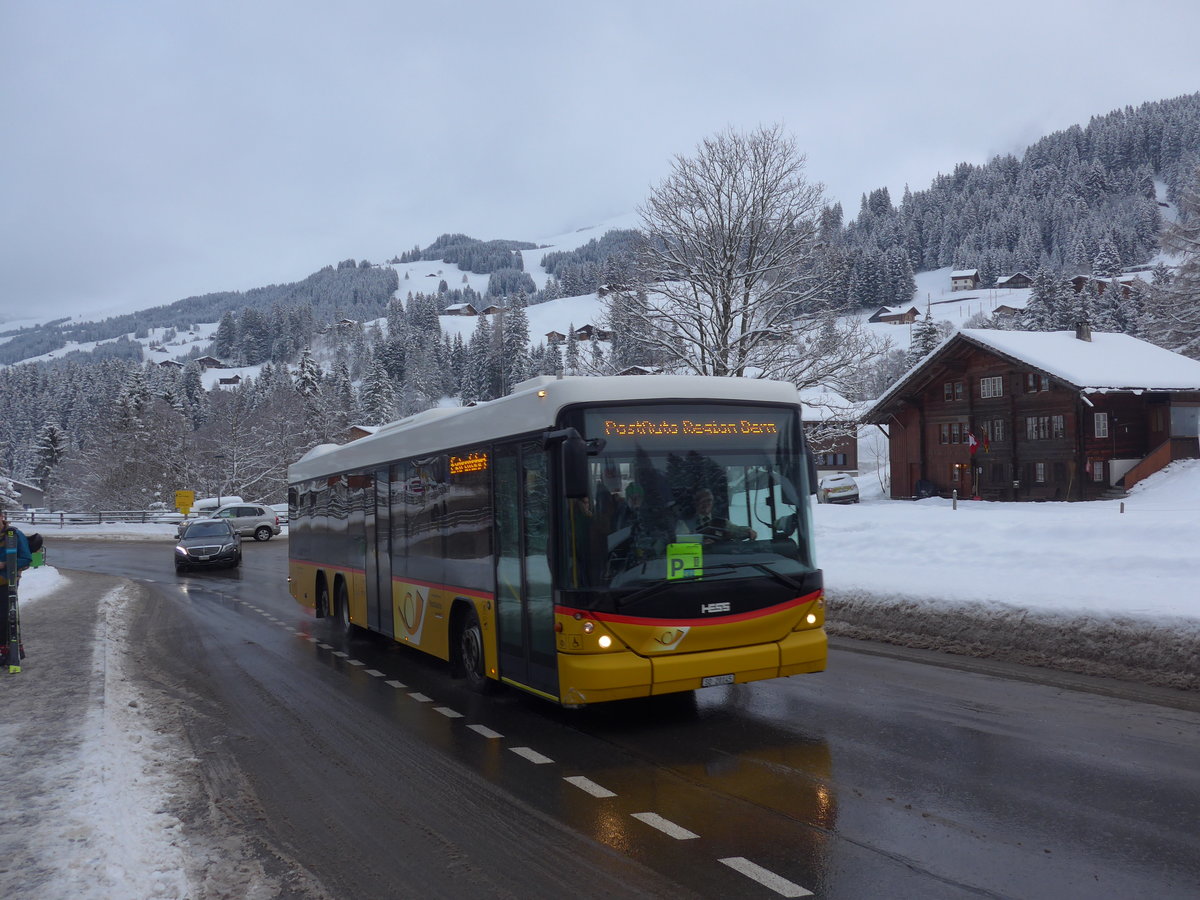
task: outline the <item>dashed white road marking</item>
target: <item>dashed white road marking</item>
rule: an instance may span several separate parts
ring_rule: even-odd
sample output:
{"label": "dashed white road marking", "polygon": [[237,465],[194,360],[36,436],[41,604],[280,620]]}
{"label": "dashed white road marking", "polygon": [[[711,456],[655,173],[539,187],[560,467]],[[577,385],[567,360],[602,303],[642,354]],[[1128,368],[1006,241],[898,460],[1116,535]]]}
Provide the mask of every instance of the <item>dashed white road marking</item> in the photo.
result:
{"label": "dashed white road marking", "polygon": [[322,649],[328,650],[332,650],[332,646],[325,643],[318,643],[318,646]]}
{"label": "dashed white road marking", "polygon": [[356,659],[347,659],[347,661],[350,665],[359,666],[364,666],[365,663]]}
{"label": "dashed white road marking", "polygon": [[632,814],[634,818],[678,840],[696,839],[700,836],[652,812]]}
{"label": "dashed white road marking", "polygon": [[307,637],[307,639],[310,643],[320,644],[320,639],[312,636]]}
{"label": "dashed white road marking", "polygon": [[533,763],[539,765],[553,763],[554,760],[541,754],[529,747],[517,747],[515,748],[510,748],[511,751]]}
{"label": "dashed white road marking", "polygon": [[394,680],[389,680],[384,683],[397,689],[402,689],[406,688],[406,685],[398,681]]}
{"label": "dashed white road marking", "polygon": [[718,860],[724,864],[784,897],[795,898],[813,896],[812,892],[742,857],[732,857]]}
{"label": "dashed white road marking", "polygon": [[341,651],[337,651],[333,651],[333,655],[342,658],[348,658],[348,653]]}
{"label": "dashed white road marking", "polygon": [[409,695],[412,699],[418,702],[425,703],[432,702],[433,699],[422,693],[416,693],[416,692]]}
{"label": "dashed white road marking", "polygon": [[503,738],[503,735],[485,726],[476,724],[472,724],[467,727],[486,738],[493,739]]}
{"label": "dashed white road marking", "polygon": [[365,673],[374,677],[384,677],[384,673],[378,670],[374,669],[367,669]]}
{"label": "dashed white road marking", "polygon": [[462,714],[454,710],[447,707],[434,707],[434,710],[439,713],[448,718],[461,718]]}
{"label": "dashed white road marking", "polygon": [[570,776],[563,779],[596,798],[609,798],[617,796],[615,793],[603,787],[590,779],[583,776]]}

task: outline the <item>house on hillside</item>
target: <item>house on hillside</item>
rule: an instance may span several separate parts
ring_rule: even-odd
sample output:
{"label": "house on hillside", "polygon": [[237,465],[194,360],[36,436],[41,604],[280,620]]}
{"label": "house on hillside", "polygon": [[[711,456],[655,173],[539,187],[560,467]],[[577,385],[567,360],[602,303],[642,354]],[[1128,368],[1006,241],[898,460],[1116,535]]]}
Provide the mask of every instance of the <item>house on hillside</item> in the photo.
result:
{"label": "house on hillside", "polygon": [[[1085,275],[1078,275],[1069,280],[1075,294],[1081,293],[1090,282],[1098,295],[1102,295],[1110,285],[1113,279],[1108,279]],[[1128,298],[1138,286],[1145,286],[1145,281],[1138,276],[1131,274],[1118,276],[1116,280],[1120,287],[1122,298]]]}
{"label": "house on hillside", "polygon": [[882,306],[868,318],[868,322],[875,323],[910,324],[916,321],[920,314],[916,306],[902,306],[893,307]]}
{"label": "house on hillside", "polygon": [[1200,362],[1121,333],[1090,333],[1085,325],[1075,332],[1027,332],[966,329],[951,337],[863,412],[863,421],[880,426],[888,434],[891,469],[891,497],[901,499],[931,493],[997,500],[1091,500],[1126,489],[1176,459],[1200,457]]}
{"label": "house on hillside", "polygon": [[574,333],[576,341],[589,341],[594,337],[598,340],[610,341],[612,338],[612,332],[595,326],[589,323],[581,326],[576,329]]}
{"label": "house on hillside", "polygon": [[951,271],[951,291],[970,290],[978,289],[979,281],[979,274],[978,269],[970,269],[966,270]]}
{"label": "house on hillside", "polygon": [[1002,289],[1009,289],[1028,288],[1032,286],[1032,280],[1029,276],[1022,272],[1016,272],[1014,274],[998,278],[996,282],[996,287]]}
{"label": "house on hillside", "polygon": [[230,377],[219,377],[218,382],[219,386],[226,387],[235,387],[240,385],[242,378],[240,374],[236,374]]}
{"label": "house on hillside", "polygon": [[454,316],[474,316],[478,315],[476,308],[471,303],[459,303],[449,305],[442,311],[441,315]]}
{"label": "house on hillside", "polygon": [[545,333],[546,342],[557,341],[560,343],[565,342],[566,338],[565,334],[552,329],[551,331]]}
{"label": "house on hillside", "polygon": [[503,313],[505,308],[501,306],[493,304],[486,307],[481,311],[480,315],[491,315]]}
{"label": "house on hillside", "polygon": [[158,363],[158,366],[164,368],[171,368],[180,369],[184,368],[183,364],[176,361],[167,359],[169,360],[163,360]]}
{"label": "house on hillside", "polygon": [[202,371],[213,368],[225,368],[226,366],[224,362],[212,356],[202,356],[195,359]]}
{"label": "house on hillside", "polygon": [[817,470],[857,473],[859,467],[857,434],[861,405],[847,400],[836,392],[825,388],[801,389],[802,414],[801,418],[807,444],[815,459]]}

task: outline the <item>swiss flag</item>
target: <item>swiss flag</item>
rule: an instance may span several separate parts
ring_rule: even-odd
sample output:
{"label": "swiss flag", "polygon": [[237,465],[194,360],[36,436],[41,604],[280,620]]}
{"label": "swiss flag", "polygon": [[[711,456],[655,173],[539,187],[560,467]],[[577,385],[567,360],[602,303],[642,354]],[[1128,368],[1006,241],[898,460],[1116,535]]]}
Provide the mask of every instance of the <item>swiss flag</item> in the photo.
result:
{"label": "swiss flag", "polygon": [[973,432],[968,432],[969,451],[972,456],[977,453],[979,442]]}

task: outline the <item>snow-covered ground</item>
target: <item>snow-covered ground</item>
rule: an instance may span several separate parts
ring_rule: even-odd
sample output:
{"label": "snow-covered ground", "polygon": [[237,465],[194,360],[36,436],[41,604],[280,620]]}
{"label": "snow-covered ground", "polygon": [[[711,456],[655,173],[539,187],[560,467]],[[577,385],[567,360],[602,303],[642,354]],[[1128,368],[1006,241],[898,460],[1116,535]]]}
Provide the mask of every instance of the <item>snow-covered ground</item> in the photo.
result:
{"label": "snow-covered ground", "polygon": [[[1085,620],[1092,628],[1138,622],[1191,642],[1200,627],[1200,600],[1195,570],[1200,539],[1200,460],[1179,462],[1135,487],[1126,500],[1083,503],[991,503],[929,499],[916,502],[887,500],[880,480],[869,474],[858,477],[863,500],[855,506],[815,505],[816,541],[831,600],[831,626],[836,628],[840,597],[873,597],[878,604],[900,596],[906,617],[945,620],[965,608],[987,609],[1008,618],[1061,620],[1067,628]],[[54,792],[40,795],[38,803],[55,815],[39,819],[28,839],[58,868],[53,886],[79,898],[139,897],[184,898],[195,892],[182,873],[179,822],[161,810],[179,786],[158,766],[172,738],[157,732],[139,710],[133,684],[121,667],[122,652],[99,652],[92,667],[106,689],[93,692],[76,750]],[[55,542],[96,537],[165,542],[174,539],[171,525],[102,525],[40,526],[52,563]],[[70,585],[71,576],[49,566],[28,571],[22,581],[23,604],[31,608]],[[124,641],[123,594],[119,590],[101,600],[106,642]],[[0,750],[14,751],[14,729],[0,730]],[[37,715],[55,717],[55,709],[42,708]],[[22,786],[7,784],[6,795]]]}

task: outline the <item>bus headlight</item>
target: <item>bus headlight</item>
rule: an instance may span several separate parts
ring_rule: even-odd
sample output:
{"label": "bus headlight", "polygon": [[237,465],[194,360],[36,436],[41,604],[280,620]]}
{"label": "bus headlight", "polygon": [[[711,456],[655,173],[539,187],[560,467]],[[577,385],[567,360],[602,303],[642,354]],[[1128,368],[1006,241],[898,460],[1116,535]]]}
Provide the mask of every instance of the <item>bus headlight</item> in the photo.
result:
{"label": "bus headlight", "polygon": [[817,619],[816,615],[810,612],[806,617],[807,623],[811,625],[816,623]]}
{"label": "bus headlight", "polygon": [[598,643],[601,649],[606,649],[611,646],[612,640],[609,635],[601,635],[598,640]]}
{"label": "bus headlight", "polygon": [[594,622],[590,621],[586,621],[583,625],[583,630],[585,634],[591,634],[594,630]]}

